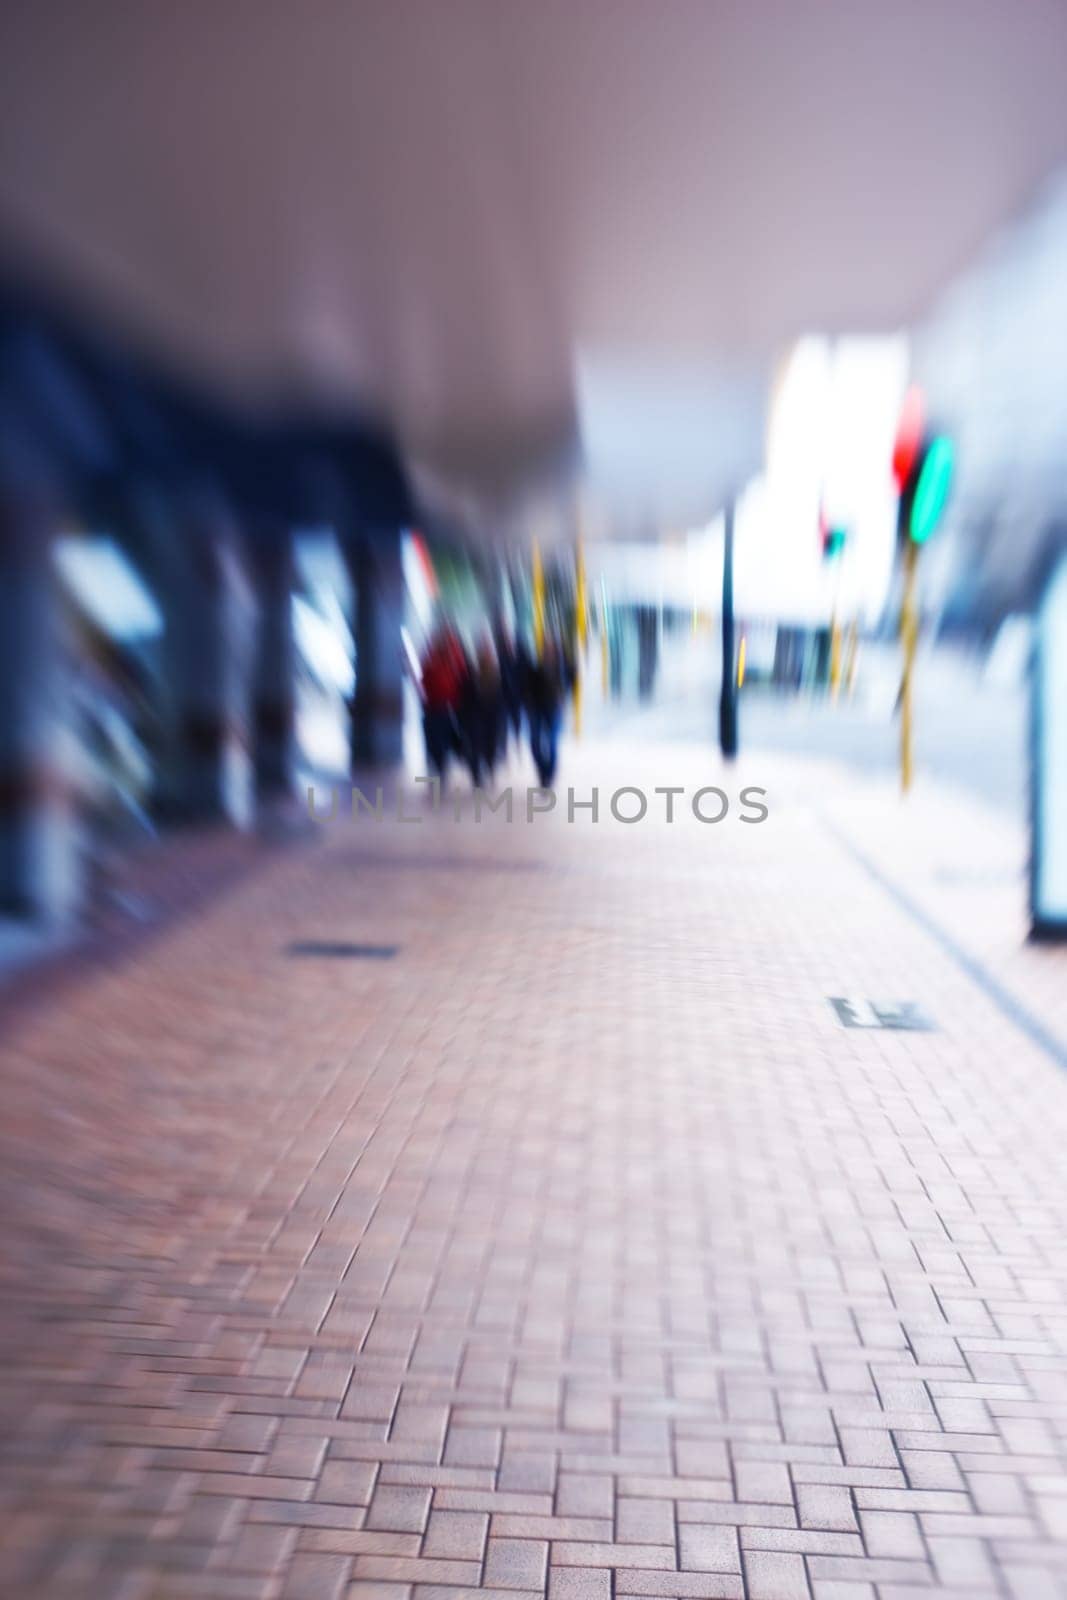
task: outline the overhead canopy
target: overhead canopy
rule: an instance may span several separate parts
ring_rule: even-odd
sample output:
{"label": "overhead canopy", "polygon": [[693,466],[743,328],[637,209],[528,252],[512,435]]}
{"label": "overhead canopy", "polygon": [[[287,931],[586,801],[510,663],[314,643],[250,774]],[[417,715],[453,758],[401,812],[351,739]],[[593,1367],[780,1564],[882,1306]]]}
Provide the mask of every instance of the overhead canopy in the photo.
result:
{"label": "overhead canopy", "polygon": [[1067,402],[1063,379],[1067,366],[1067,177],[1049,186],[1040,203],[996,237],[942,298],[915,337],[913,365],[933,420],[950,434],[956,446],[959,473],[946,509],[945,532],[955,559],[946,565],[946,586],[990,621],[1014,606],[1023,610],[1035,604],[1067,539]]}
{"label": "overhead canopy", "polygon": [[[762,398],[782,344],[807,331],[889,331],[914,319],[1067,152],[1067,8],[1052,0],[898,0],[892,7],[833,0],[232,0],[223,5],[133,0],[6,0],[0,25],[0,219],[8,262],[79,290],[98,311],[232,396],[334,408],[368,405],[397,431],[416,471],[473,519],[499,527],[537,484],[556,481],[581,459],[584,426],[606,494],[636,507],[634,525],[710,511],[762,449]],[[644,399],[674,433],[674,457],[605,446],[613,418],[590,410],[590,370],[615,372],[614,403],[627,429]]]}

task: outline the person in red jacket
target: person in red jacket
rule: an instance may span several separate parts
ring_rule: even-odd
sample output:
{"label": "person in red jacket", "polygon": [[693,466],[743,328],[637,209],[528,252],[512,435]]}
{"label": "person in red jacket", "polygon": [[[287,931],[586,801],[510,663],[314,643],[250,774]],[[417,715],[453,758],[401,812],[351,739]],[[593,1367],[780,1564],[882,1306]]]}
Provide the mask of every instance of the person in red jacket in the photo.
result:
{"label": "person in red jacket", "polygon": [[446,623],[441,623],[434,632],[421,665],[421,692],[424,734],[428,761],[431,771],[443,781],[446,776],[449,757],[457,745],[458,729],[458,715],[469,671],[462,645],[455,631]]}

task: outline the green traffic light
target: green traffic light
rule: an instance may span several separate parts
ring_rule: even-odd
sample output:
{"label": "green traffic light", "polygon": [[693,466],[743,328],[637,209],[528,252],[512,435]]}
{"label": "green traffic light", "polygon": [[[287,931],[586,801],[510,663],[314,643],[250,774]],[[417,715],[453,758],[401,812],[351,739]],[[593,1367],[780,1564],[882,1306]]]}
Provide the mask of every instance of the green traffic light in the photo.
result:
{"label": "green traffic light", "polygon": [[951,440],[940,434],[932,440],[923,459],[914,493],[909,521],[909,537],[913,543],[922,544],[928,540],[939,522],[950,487],[954,464],[954,450]]}

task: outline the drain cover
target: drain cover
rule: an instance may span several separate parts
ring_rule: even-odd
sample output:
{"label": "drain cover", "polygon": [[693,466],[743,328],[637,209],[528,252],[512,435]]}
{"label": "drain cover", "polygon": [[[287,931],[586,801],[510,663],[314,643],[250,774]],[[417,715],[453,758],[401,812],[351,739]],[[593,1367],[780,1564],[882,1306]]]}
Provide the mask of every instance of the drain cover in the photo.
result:
{"label": "drain cover", "polygon": [[397,955],[400,946],[364,944],[341,941],[317,940],[301,940],[289,944],[286,952],[289,956],[373,960],[389,960]]}
{"label": "drain cover", "polygon": [[933,1031],[933,1025],[912,1001],[880,1001],[843,997],[828,997],[842,1025],[855,1029],[877,1029],[897,1031]]}

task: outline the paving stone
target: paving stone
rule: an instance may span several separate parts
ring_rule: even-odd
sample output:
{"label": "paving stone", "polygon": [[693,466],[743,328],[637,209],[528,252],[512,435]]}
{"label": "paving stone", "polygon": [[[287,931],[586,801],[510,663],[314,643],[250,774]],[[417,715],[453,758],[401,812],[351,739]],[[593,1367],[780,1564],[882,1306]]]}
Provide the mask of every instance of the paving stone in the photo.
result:
{"label": "paving stone", "polygon": [[320,1554],[297,1554],[290,1567],[282,1591],[282,1600],[339,1600],[346,1590],[352,1561],[343,1556]]}
{"label": "paving stone", "polygon": [[549,1576],[548,1600],[611,1600],[612,1588],[612,1575],[609,1570],[586,1568],[560,1568],[552,1567]]}
{"label": "paving stone", "polygon": [[548,1543],[544,1541],[519,1539],[490,1538],[485,1550],[485,1583],[506,1589],[543,1589],[546,1581],[548,1553]]}
{"label": "paving stone", "polygon": [[675,1542],[675,1529],[674,1508],[669,1500],[645,1500],[623,1497],[616,1502],[616,1540],[621,1543],[663,1543],[673,1546]]}
{"label": "paving stone", "polygon": [[615,1482],[611,1475],[560,1471],[556,1491],[556,1510],[558,1514],[597,1517],[610,1517],[614,1514],[615,1494]]}
{"label": "paving stone", "polygon": [[761,1503],[778,1503],[792,1506],[794,1502],[794,1491],[788,1468],[783,1464],[768,1462],[739,1461],[735,1468],[736,1493],[740,1500]]}
{"label": "paving stone", "polygon": [[690,1525],[678,1529],[679,1566],[683,1570],[724,1572],[741,1570],[737,1534],[733,1527],[713,1527]]}
{"label": "paving stone", "polygon": [[378,1470],[375,1462],[350,1462],[329,1459],[319,1475],[316,1499],[343,1505],[365,1507],[370,1503]]}
{"label": "paving stone", "polygon": [[797,1486],[797,1501],[801,1526],[809,1528],[821,1528],[845,1532],[856,1531],[857,1525],[852,1500],[853,1491],[843,1486],[820,1485],[804,1483]]}
{"label": "paving stone", "polygon": [[396,1532],[422,1532],[426,1527],[432,1495],[432,1489],[384,1484],[377,1487],[371,1500],[365,1524],[368,1528]]}
{"label": "paving stone", "polygon": [[744,1559],[745,1569],[745,1584],[747,1600],[811,1600],[811,1590],[808,1582],[804,1559],[799,1555],[762,1552],[746,1552]]}
{"label": "paving stone", "polygon": [[489,1526],[489,1516],[483,1513],[441,1510],[433,1510],[430,1516],[422,1546],[422,1555],[452,1559],[482,1560]]}

